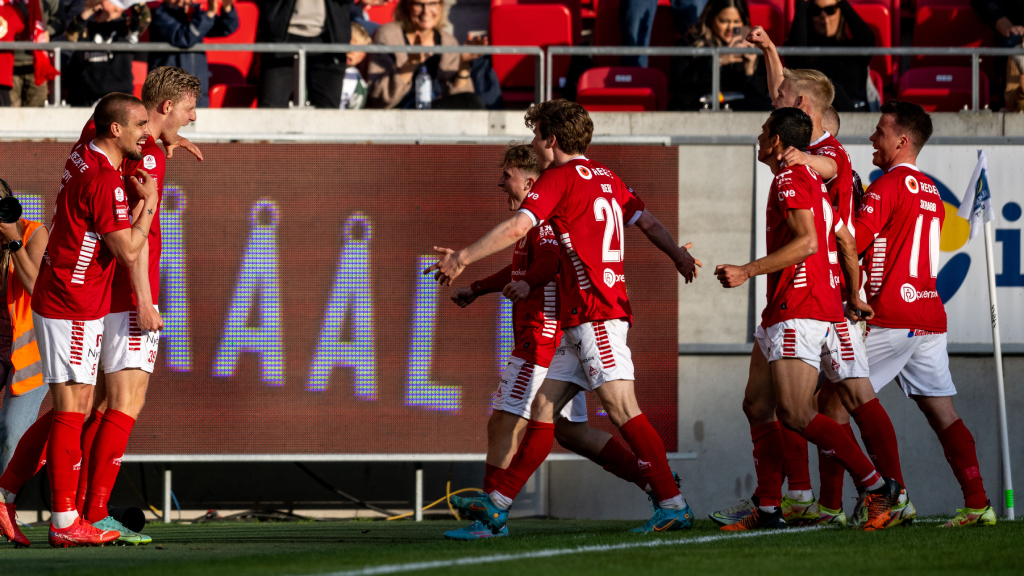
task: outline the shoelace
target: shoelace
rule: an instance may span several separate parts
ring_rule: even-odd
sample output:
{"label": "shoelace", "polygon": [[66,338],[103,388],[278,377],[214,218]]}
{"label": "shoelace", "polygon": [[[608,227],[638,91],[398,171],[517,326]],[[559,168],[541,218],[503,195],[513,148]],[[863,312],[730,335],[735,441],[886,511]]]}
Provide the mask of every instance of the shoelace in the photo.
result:
{"label": "shoelace", "polygon": [[744,499],[738,504],[734,506],[723,511],[722,514],[733,514],[742,511],[746,511],[751,509],[752,505],[749,500]]}
{"label": "shoelace", "polygon": [[743,518],[739,523],[746,528],[751,529],[756,528],[759,524],[759,516],[762,512],[759,508],[755,508],[753,513]]}
{"label": "shoelace", "polygon": [[869,494],[866,499],[866,506],[868,506],[869,515],[868,518],[868,523],[870,523],[876,518],[880,517],[888,511],[889,506],[885,497],[881,495],[875,495]]}

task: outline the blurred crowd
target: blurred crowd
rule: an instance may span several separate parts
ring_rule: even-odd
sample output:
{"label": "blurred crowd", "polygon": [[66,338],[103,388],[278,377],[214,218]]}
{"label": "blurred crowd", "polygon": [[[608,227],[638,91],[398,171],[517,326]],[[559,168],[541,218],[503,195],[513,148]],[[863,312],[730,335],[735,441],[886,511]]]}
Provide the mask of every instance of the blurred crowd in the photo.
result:
{"label": "blurred crowd", "polygon": [[[234,0],[165,0],[147,3],[136,0],[0,0],[0,41],[66,41],[83,43],[83,49],[62,53],[62,98],[71,106],[91,106],[107,92],[132,92],[140,61],[150,69],[165,65],[178,66],[199,77],[204,85],[200,106],[209,106],[210,70],[205,52],[111,52],[103,47],[115,43],[163,42],[188,49],[210,38],[223,38],[239,31],[240,21]],[[502,93],[490,57],[467,53],[408,54],[404,53],[307,53],[305,101],[317,108],[394,108],[491,109],[503,107]],[[446,0],[398,0],[392,22],[381,25],[370,20],[366,11],[388,0],[256,0],[259,14],[255,38],[256,42],[312,44],[363,44],[429,46],[488,45],[486,33],[471,33],[461,40],[450,33]],[[747,47],[752,24],[746,0],[670,0],[679,46]],[[795,0],[793,19],[783,46],[874,47],[876,36],[847,0]],[[0,106],[44,106],[55,74],[46,51],[0,51]],[[787,67],[816,69],[829,76],[836,88],[835,108],[842,112],[876,110],[880,98],[869,76],[869,56],[787,58]],[[720,57],[721,102],[737,111],[770,109],[763,58],[756,54],[729,54]],[[240,82],[255,87],[254,101],[259,107],[282,108],[293,102],[297,59],[290,53],[263,53]],[[698,110],[709,106],[712,73],[706,57],[674,57],[668,69],[669,110]],[[970,0],[976,14],[994,30],[997,46],[1020,47],[1024,36],[1024,0]],[[649,46],[658,0],[621,0],[619,12],[623,46]],[[1005,103],[1008,110],[1024,110],[1021,76],[1024,57],[1012,57],[996,63],[996,85],[1005,87]],[[593,64],[586,58],[575,58],[563,93],[572,98],[574,77]],[[647,56],[622,58],[623,66],[647,66]]]}

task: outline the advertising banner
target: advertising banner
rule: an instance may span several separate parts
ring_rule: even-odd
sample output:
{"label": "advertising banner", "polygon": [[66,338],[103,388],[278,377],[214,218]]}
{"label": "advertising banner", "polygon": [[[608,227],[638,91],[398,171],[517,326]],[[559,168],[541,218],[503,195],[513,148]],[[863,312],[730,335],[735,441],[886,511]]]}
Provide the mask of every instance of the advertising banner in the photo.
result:
{"label": "advertising banner", "polygon": [[[956,214],[977,162],[977,146],[926,146],[918,158],[917,167],[935,182],[945,207],[945,219],[941,234],[939,271],[937,279],[937,291],[945,306],[948,319],[948,342],[958,344],[992,343],[985,263],[984,242],[980,236],[968,244],[970,229],[968,222]],[[988,158],[988,177],[997,218],[993,224],[995,232],[995,269],[1003,343],[1024,344],[1024,275],[1021,268],[1021,232],[1024,222],[1021,218],[1024,199],[1024,147],[1005,145],[983,147]],[[758,162],[755,179],[757,224],[755,234],[758,258],[765,253],[765,208],[772,175],[768,167]],[[866,187],[883,173],[871,163],[873,149],[870,145],[846,146],[854,167]],[[757,322],[765,305],[766,282],[759,276],[757,286]]]}
{"label": "advertising banner", "polygon": [[[295,454],[484,453],[491,397],[512,346],[511,304],[496,294],[483,297],[464,310],[450,301],[450,289],[419,273],[437,258],[431,246],[464,247],[509,215],[505,194],[497,187],[502,145],[392,145],[227,143],[202,145],[206,161],[199,163],[182,149],[168,162],[161,212],[162,243],[160,307],[166,325],[145,408],[132,436],[129,454]],[[628,336],[635,364],[639,402],[671,452],[677,447],[677,273],[669,260],[636,231],[627,231],[626,278],[636,321]],[[587,153],[616,171],[635,190],[670,231],[678,228],[678,149],[658,146],[593,146]],[[26,214],[48,224],[61,173],[72,144],[57,142],[0,142],[0,173],[26,205]],[[464,286],[509,264],[511,249],[468,268],[454,286]],[[588,398],[591,426],[614,431],[593,395]]]}

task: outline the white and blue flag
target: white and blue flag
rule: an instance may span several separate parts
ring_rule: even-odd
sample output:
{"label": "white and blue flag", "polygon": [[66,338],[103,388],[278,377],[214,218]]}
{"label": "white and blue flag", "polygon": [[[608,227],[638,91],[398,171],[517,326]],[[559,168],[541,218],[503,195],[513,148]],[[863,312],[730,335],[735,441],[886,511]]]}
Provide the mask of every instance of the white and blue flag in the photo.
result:
{"label": "white and blue flag", "polygon": [[991,193],[988,181],[988,174],[987,159],[983,151],[978,149],[978,161],[971,178],[970,183],[956,215],[969,221],[970,225],[970,234],[969,239],[973,239],[981,230],[985,223],[994,221],[996,217],[991,200]]}

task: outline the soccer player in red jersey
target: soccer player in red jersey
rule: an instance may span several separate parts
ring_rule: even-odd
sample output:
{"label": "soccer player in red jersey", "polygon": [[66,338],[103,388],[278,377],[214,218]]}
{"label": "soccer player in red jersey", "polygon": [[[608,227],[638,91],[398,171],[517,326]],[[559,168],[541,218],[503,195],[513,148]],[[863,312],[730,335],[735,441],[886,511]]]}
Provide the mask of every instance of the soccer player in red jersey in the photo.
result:
{"label": "soccer player in red jersey", "polygon": [[843,322],[843,306],[839,288],[840,266],[847,280],[848,309],[870,312],[853,287],[859,274],[853,238],[835,213],[821,177],[807,166],[783,167],[778,155],[787,148],[807,149],[814,125],[808,115],[796,108],[778,108],[765,123],[759,139],[758,160],[769,166],[775,176],[767,202],[767,256],[743,266],[719,265],[715,271],[722,285],[728,288],[742,285],[749,277],[768,274],[768,303],[756,333],[743,408],[751,427],[758,484],[753,512],[738,522],[722,527],[727,531],[785,527],[781,510],[782,460],[783,441],[780,422],[817,445],[822,453],[837,459],[856,478],[869,487],[870,518],[866,529],[884,529],[891,508],[898,500],[901,488],[894,480],[881,477],[857,445],[836,422],[814,411],[813,402],[822,347],[835,324]]}
{"label": "soccer player in red jersey", "polygon": [[[486,293],[499,293],[514,302],[513,321],[515,344],[493,400],[491,416],[488,423],[488,446],[483,485],[485,494],[496,489],[517,450],[518,440],[529,420],[531,405],[544,379],[562,336],[558,318],[559,306],[557,279],[559,271],[560,248],[551,225],[545,224],[534,228],[514,246],[512,263],[493,275],[453,291],[452,301],[464,308]],[[555,437],[563,446],[592,460],[614,474],[647,489],[647,480],[634,455],[609,434],[589,427],[585,394],[582,390],[561,411],[555,425]],[[498,186],[507,194],[510,212],[518,210],[540,176],[536,153],[529,145],[513,145],[506,151]],[[446,532],[447,539],[472,540],[508,535],[507,526],[496,534],[478,520],[466,527]]]}
{"label": "soccer player in red jersey", "polygon": [[465,267],[520,240],[533,228],[549,222],[561,244],[562,272],[558,280],[563,337],[531,409],[531,417],[517,452],[500,483],[489,495],[468,498],[452,497],[452,504],[496,532],[505,526],[510,505],[527,480],[549,454],[555,435],[555,417],[581,390],[594,391],[645,470],[657,509],[653,518],[637,531],[662,531],[692,527],[692,514],[681,495],[668,465],[663,442],[639,409],[634,392],[633,365],[625,337],[632,319],[623,270],[624,228],[635,224],[661,250],[671,257],[687,282],[692,281],[699,263],[682,247],[611,170],[583,155],[591,139],[594,125],[585,109],[577,104],[555,99],[530,108],[525,119],[534,132],[533,145],[544,171],[515,216],[503,222],[472,245],[459,251],[437,248],[445,256],[424,272],[436,271],[435,278],[448,285]]}
{"label": "soccer player in red jersey", "polygon": [[157,185],[149,175],[141,171],[127,181],[142,199],[143,208],[137,220],[131,220],[121,165],[124,157],[142,158],[142,144],[149,135],[147,112],[138,98],[116,92],[101,99],[95,111],[97,138],[75,146],[66,164],[51,227],[51,235],[35,287],[32,304],[45,381],[49,384],[54,406],[47,446],[47,460],[52,494],[50,544],[56,547],[105,544],[119,537],[118,531],[98,530],[78,515],[75,505],[81,456],[81,428],[95,385],[103,331],[103,319],[109,313],[115,261],[131,266],[145,247],[157,198]]}
{"label": "soccer player in red jersey", "polygon": [[947,320],[944,308],[936,288],[939,265],[939,243],[945,212],[936,185],[916,167],[917,156],[932,133],[931,117],[917,104],[888,100],[881,108],[882,115],[871,138],[874,149],[873,164],[885,172],[866,191],[857,214],[858,251],[866,250],[865,259],[868,274],[867,297],[876,315],[868,320],[867,346],[870,362],[870,380],[876,391],[894,379],[908,397],[914,400],[939,438],[945,455],[962,489],[966,506],[945,527],[996,524],[996,516],[987,498],[980,473],[974,438],[955,411],[952,398],[956,391],[950,375],[946,345]]}

